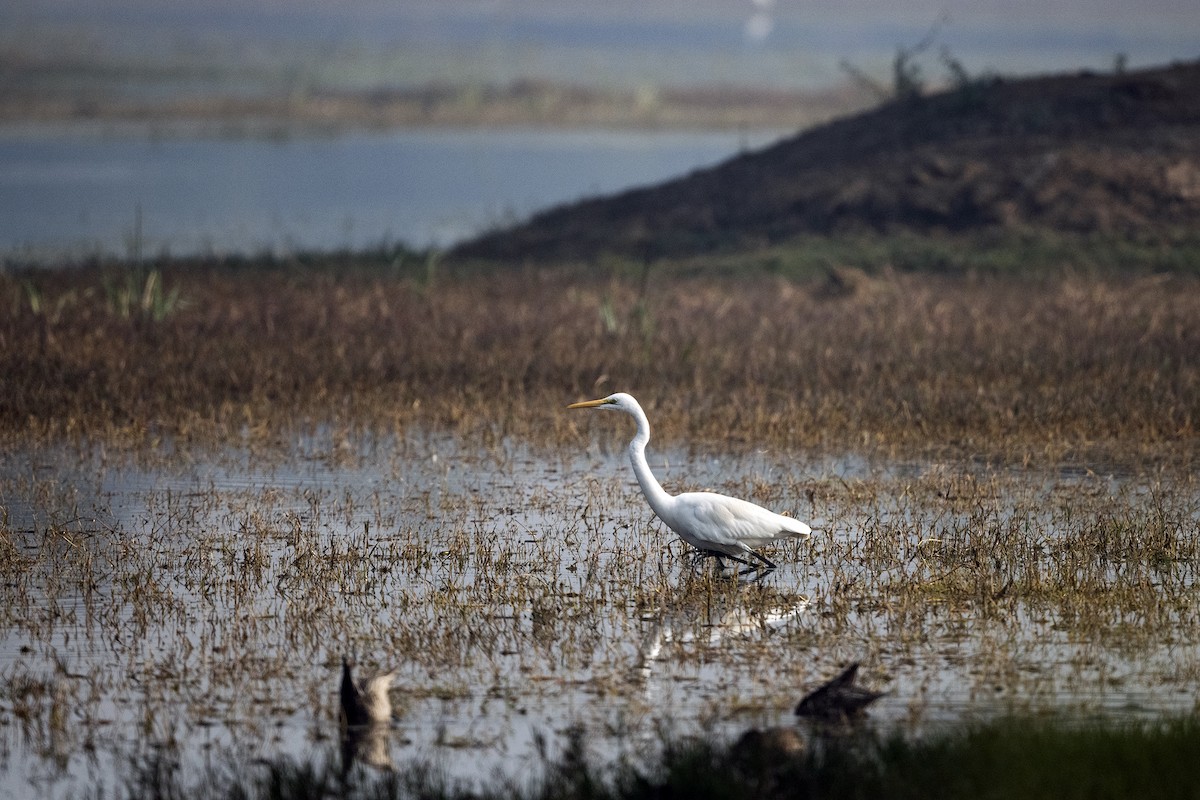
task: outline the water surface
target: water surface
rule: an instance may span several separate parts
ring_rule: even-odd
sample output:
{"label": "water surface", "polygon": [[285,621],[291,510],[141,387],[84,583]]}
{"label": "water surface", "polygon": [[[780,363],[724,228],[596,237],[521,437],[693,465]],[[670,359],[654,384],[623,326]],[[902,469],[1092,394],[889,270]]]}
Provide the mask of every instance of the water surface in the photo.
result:
{"label": "water surface", "polygon": [[164,753],[198,776],[213,759],[338,758],[337,683],[341,656],[351,653],[365,670],[399,667],[396,723],[379,744],[378,761],[435,763],[462,780],[531,774],[540,767],[539,740],[555,751],[570,728],[584,728],[594,757],[635,759],[657,747],[661,730],[729,737],[752,725],[790,724],[794,702],[847,662],[862,661],[864,682],[890,692],[872,711],[872,724],[914,729],[1017,709],[1071,708],[1084,712],[1148,716],[1190,709],[1199,628],[1190,607],[1195,561],[1137,557],[1124,545],[1097,559],[1105,537],[1195,531],[1200,503],[1187,478],[1075,470],[1028,472],[967,464],[877,463],[862,458],[759,451],[704,453],[652,448],[651,463],[669,490],[715,488],[815,521],[814,539],[773,549],[779,569],[753,581],[694,567],[686,548],[650,515],[619,447],[604,441],[554,454],[510,440],[488,446],[439,434],[345,436],[331,431],[274,446],[198,451],[169,444],[148,459],[117,458],[85,445],[0,455],[0,500],[6,561],[0,616],[0,667],[9,689],[0,699],[0,794],[56,796],[119,783],[131,762]]}
{"label": "water surface", "polygon": [[133,130],[82,132],[34,127],[0,132],[0,257],[35,259],[56,256],[256,253],[370,248],[400,241],[415,247],[445,246],[498,225],[509,224],[547,206],[665,180],[720,161],[778,137],[775,133],[504,130],[426,130],[271,138],[176,135],[157,137]]}

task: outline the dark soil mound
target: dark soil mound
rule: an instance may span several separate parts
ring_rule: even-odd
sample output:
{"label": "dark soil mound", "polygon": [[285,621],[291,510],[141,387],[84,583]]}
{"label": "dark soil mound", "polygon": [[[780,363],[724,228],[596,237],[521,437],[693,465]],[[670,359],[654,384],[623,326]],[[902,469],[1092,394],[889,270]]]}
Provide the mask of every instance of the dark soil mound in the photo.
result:
{"label": "dark soil mound", "polygon": [[1031,227],[1073,232],[1153,236],[1200,225],[1200,62],[1124,74],[1084,74],[1015,80],[991,79],[928,97],[908,99],[810,130],[764,150],[655,186],[553,208],[516,227],[488,234],[457,247],[451,257],[533,261],[592,258],[603,253],[640,257],[674,256],[757,247],[783,242],[799,234],[862,230],[963,231],[982,228]]}

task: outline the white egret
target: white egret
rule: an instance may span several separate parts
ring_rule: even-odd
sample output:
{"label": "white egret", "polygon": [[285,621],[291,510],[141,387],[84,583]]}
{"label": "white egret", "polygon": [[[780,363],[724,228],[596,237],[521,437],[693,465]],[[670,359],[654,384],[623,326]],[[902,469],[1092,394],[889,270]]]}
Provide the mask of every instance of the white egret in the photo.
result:
{"label": "white egret", "polygon": [[616,393],[604,398],[570,404],[568,408],[593,408],[621,411],[634,417],[638,430],[628,449],[630,461],[642,491],[655,514],[686,542],[707,555],[724,556],[749,566],[746,556],[754,556],[771,569],[776,565],[753,549],[788,538],[810,536],[811,528],[801,521],[775,513],[747,501],[711,492],[690,492],[672,496],[665,491],[651,471],[646,458],[645,449],[650,438],[650,427],[645,413],[635,398],[625,393]]}

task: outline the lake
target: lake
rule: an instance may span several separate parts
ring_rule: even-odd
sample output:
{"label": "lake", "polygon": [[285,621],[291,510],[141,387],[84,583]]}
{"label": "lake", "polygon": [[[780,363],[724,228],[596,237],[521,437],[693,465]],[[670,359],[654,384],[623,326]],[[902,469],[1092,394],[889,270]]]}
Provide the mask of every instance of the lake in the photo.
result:
{"label": "lake", "polygon": [[23,126],[0,135],[0,258],[22,262],[101,255],[134,256],[249,253],[366,248],[402,242],[417,248],[445,246],[494,226],[507,224],[553,204],[659,182],[777,140],[779,132],[691,132],[516,130],[415,130],[274,138],[208,135],[151,135],[146,131],[93,132]]}

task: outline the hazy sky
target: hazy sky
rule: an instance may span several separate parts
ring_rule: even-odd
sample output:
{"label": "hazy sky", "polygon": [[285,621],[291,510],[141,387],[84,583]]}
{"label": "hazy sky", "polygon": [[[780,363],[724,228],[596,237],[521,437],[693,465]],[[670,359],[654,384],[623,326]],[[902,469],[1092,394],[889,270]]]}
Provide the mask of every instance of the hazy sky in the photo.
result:
{"label": "hazy sky", "polygon": [[1027,73],[1109,68],[1120,53],[1131,67],[1200,58],[1200,3],[1195,0],[1092,0],[903,1],[851,0],[835,3],[806,0],[358,0],[8,0],[0,6],[0,46],[11,47],[64,31],[75,37],[88,36],[93,46],[144,54],[182,46],[216,48],[291,47],[300,52],[351,50],[395,54],[394,80],[561,78],[565,80],[673,83],[696,81],[815,83],[844,77],[843,60],[868,69],[885,69],[899,47],[912,47],[936,24],[938,37],[930,50],[931,72],[943,47],[973,72]]}

